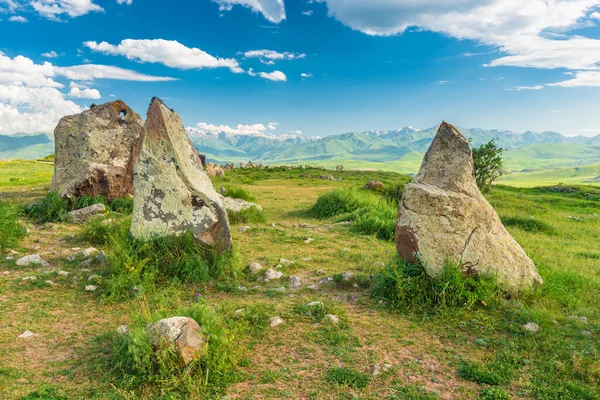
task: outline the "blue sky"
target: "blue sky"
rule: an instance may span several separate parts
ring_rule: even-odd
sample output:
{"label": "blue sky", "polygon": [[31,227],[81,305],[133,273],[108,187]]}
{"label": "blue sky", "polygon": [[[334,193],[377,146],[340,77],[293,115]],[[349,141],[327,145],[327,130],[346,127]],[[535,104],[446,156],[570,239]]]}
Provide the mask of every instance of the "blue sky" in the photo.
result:
{"label": "blue sky", "polygon": [[0,0],[0,133],[51,131],[60,117],[81,111],[90,104],[122,99],[144,117],[151,96],[159,96],[180,114],[185,124],[199,129],[282,134],[294,132],[318,136],[354,131],[400,128],[407,125],[426,128],[445,120],[464,127],[501,128],[516,131],[553,130],[572,135],[600,135],[600,0],[310,0],[204,0],[168,2],[149,0]]}

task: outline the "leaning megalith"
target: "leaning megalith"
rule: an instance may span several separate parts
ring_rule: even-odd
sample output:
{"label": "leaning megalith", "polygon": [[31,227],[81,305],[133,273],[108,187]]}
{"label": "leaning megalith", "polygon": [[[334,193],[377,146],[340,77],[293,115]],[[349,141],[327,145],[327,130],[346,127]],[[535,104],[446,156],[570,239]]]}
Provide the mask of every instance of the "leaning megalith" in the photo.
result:
{"label": "leaning megalith", "polygon": [[138,157],[143,124],[141,117],[137,114],[121,100],[94,106],[78,115],[65,116],[61,119],[54,131],[55,141],[55,166],[51,189],[56,190],[64,197],[81,196],[86,195],[95,196],[99,195],[111,199],[133,194],[133,169]]}
{"label": "leaning megalith", "polygon": [[497,276],[499,282],[509,290],[535,286],[543,282],[534,264],[522,248],[504,227],[495,211],[482,194],[476,184],[471,149],[467,140],[456,128],[444,122],[440,127],[424,159],[420,170],[411,183],[405,186],[400,206],[396,230],[396,245],[400,257],[413,263],[417,255],[430,275],[435,276],[441,272],[446,262],[456,263],[466,275],[489,274]]}
{"label": "leaning megalith", "polygon": [[198,153],[189,139],[179,116],[156,97],[151,101],[143,131],[143,140],[139,160],[135,167],[134,180],[135,195],[131,234],[137,238],[146,238],[175,235],[191,230],[196,238],[202,245],[214,247],[219,251],[227,250],[233,245],[227,212],[212,184],[210,179],[203,169]]}

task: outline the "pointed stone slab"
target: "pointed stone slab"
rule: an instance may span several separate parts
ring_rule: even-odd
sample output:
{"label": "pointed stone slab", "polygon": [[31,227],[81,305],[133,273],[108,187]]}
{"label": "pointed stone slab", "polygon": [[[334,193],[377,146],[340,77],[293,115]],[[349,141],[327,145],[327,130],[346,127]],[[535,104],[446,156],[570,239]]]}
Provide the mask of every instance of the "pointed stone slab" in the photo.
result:
{"label": "pointed stone slab", "polygon": [[219,252],[228,249],[232,246],[231,231],[226,211],[208,176],[203,170],[198,153],[189,139],[179,116],[159,99],[155,97],[150,104],[143,132],[143,142],[139,161],[135,167],[134,184],[135,189],[134,206],[131,233],[135,238],[146,238],[175,235],[191,230],[198,241],[204,246],[214,246]]}
{"label": "pointed stone slab", "polygon": [[54,132],[55,140],[55,166],[51,188],[58,191],[64,197],[89,195],[94,196],[100,195],[110,199],[133,195],[133,169],[139,154],[141,135],[143,126],[141,117],[137,114],[121,100],[94,106],[80,114],[63,117],[59,122]]}
{"label": "pointed stone slab", "polygon": [[447,261],[457,263],[466,275],[488,274],[496,275],[500,283],[509,291],[517,291],[522,288],[538,285],[543,282],[533,262],[504,227],[495,211],[478,189],[475,179],[471,148],[466,138],[453,126],[443,122],[424,159],[419,172],[405,188],[399,210],[396,232],[396,245],[400,257],[412,263],[418,257],[423,262],[428,273],[433,276],[439,275]]}

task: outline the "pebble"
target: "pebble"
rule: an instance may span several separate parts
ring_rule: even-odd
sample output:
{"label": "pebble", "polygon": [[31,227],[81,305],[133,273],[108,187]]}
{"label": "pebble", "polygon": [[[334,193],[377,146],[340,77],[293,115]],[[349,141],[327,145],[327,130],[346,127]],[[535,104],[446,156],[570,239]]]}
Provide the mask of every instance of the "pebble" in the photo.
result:
{"label": "pebble", "polygon": [[279,287],[270,289],[269,290],[277,292],[285,292],[285,290],[286,290],[284,286]]}
{"label": "pebble", "polygon": [[97,290],[97,286],[93,285],[90,285],[86,286],[84,290],[89,292],[93,292]]}
{"label": "pebble", "polygon": [[253,274],[258,274],[263,268],[263,266],[261,264],[257,263],[251,263],[248,268],[250,273]]}
{"label": "pebble", "polygon": [[239,230],[240,232],[245,233],[252,228],[249,226],[242,226]]}
{"label": "pebble", "polygon": [[4,270],[3,275],[9,275],[10,273],[10,271],[5,271]]}
{"label": "pebble", "polygon": [[382,262],[378,261],[374,263],[375,266],[381,268],[385,266],[386,265]]}
{"label": "pebble", "polygon": [[331,314],[327,314],[326,316],[325,314],[325,318],[331,322],[331,323],[336,325],[339,324],[340,321],[338,316],[336,315]]}
{"label": "pebble", "polygon": [[296,288],[301,287],[302,283],[300,278],[296,276],[290,276],[289,279],[289,287],[292,288]]}
{"label": "pebble", "polygon": [[583,336],[589,337],[592,336],[592,332],[591,332],[588,330],[584,330],[581,332]]}
{"label": "pebble", "polygon": [[294,262],[290,260],[283,258],[282,257],[279,261],[280,264],[284,265],[289,266],[293,264],[294,264]]}
{"label": "pebble", "polygon": [[328,284],[334,281],[332,277],[324,277],[326,278],[321,278],[318,283],[321,284]]}
{"label": "pebble", "polygon": [[525,331],[533,333],[537,333],[540,329],[539,325],[533,322],[530,322],[523,325],[522,326],[522,327]]}
{"label": "pebble", "polygon": [[393,367],[389,364],[383,364],[377,363],[372,366],[371,371],[372,376],[378,376],[392,368]]}
{"label": "pebble", "polygon": [[307,307],[314,307],[319,306],[323,307],[324,306],[323,302],[318,301],[314,301],[306,304]]}
{"label": "pebble", "polygon": [[127,335],[129,332],[128,326],[126,325],[119,325],[116,330],[118,334],[123,335]]}
{"label": "pebble", "polygon": [[355,276],[352,273],[348,272],[342,272],[341,276],[342,276],[343,281],[347,281],[346,282],[352,279]]}
{"label": "pebble", "polygon": [[89,276],[87,280],[90,281],[96,281],[101,280],[101,277],[98,275],[94,274],[94,275]]}
{"label": "pebble", "polygon": [[271,280],[275,280],[280,279],[285,275],[280,271],[276,271],[273,269],[269,269],[265,271],[265,273],[263,279],[264,282],[268,282]]}
{"label": "pebble", "polygon": [[310,285],[306,286],[306,289],[312,289],[312,290],[316,289],[316,285],[312,284],[314,285]]}
{"label": "pebble", "polygon": [[35,276],[27,276],[22,278],[22,281],[34,281],[38,278]]}
{"label": "pebble", "polygon": [[310,257],[306,257],[301,259],[306,262],[310,262],[314,259]]}
{"label": "pebble", "polygon": [[308,238],[305,240],[304,241],[305,244],[309,244],[315,240],[312,238]]}
{"label": "pebble", "polygon": [[248,290],[245,286],[239,285],[237,286],[237,290],[242,291],[246,291]]}
{"label": "pebble", "polygon": [[326,273],[325,271],[320,269],[321,270],[317,270],[316,273],[316,275],[325,275]]}
{"label": "pebble", "polygon": [[243,309],[237,309],[239,310],[235,310],[234,313],[235,316],[238,316],[243,314],[245,310]]}
{"label": "pebble", "polygon": [[50,285],[58,285],[55,283],[51,280],[47,280],[44,282]]}
{"label": "pebble", "polygon": [[22,334],[18,336],[18,338],[25,339],[34,336],[34,333],[29,330],[24,331]]}
{"label": "pebble", "polygon": [[283,324],[285,322],[278,316],[277,316],[269,319],[269,326],[272,328],[276,327],[279,325]]}
{"label": "pebble", "polygon": [[98,251],[96,248],[92,247],[88,248],[86,248],[82,253],[85,257],[89,257],[99,252]]}
{"label": "pebble", "polygon": [[60,276],[65,276],[65,277],[69,275],[69,272],[62,270],[60,270],[56,273]]}
{"label": "pebble", "polygon": [[21,266],[28,266],[32,264],[36,264],[40,265],[44,267],[48,267],[49,265],[46,261],[41,258],[39,254],[31,254],[33,255],[28,255],[21,258],[16,261],[16,265]]}

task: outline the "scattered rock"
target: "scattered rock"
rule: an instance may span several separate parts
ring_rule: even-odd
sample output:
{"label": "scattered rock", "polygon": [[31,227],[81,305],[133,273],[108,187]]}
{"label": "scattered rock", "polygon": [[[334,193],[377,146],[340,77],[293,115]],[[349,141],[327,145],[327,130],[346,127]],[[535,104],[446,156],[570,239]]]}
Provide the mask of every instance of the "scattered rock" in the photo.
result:
{"label": "scattered rock", "polygon": [[316,271],[316,275],[324,275],[327,273],[323,270],[321,269]]}
{"label": "scattered rock", "polygon": [[72,211],[67,214],[70,222],[76,224],[83,224],[87,222],[92,218],[98,215],[104,214],[106,210],[105,204],[93,204],[93,205]]}
{"label": "scattered rock", "polygon": [[352,273],[348,272],[342,272],[341,277],[342,275],[342,280],[345,282],[347,282],[353,279],[354,277],[354,275]]}
{"label": "scattered rock", "polygon": [[272,224],[271,222],[270,227],[275,228],[276,228],[276,226],[273,222]]}
{"label": "scattered rock", "polygon": [[290,276],[289,279],[289,287],[292,288],[297,288],[301,287],[302,283],[300,278],[296,276]]}
{"label": "scattered rock", "polygon": [[55,283],[51,280],[46,280],[45,283],[50,285],[53,286],[58,284]]}
{"label": "scattered rock", "polygon": [[326,319],[331,323],[335,325],[339,324],[340,321],[338,316],[336,315],[331,314],[327,314],[326,316],[325,314],[325,319]]}
{"label": "scattered rock", "polygon": [[220,165],[215,165],[211,163],[208,163],[206,167],[206,172],[210,178],[219,177],[224,177],[225,173],[223,169]]}
{"label": "scattered rock", "polygon": [[269,319],[269,326],[272,328],[276,327],[284,323],[284,321],[278,316],[277,316]]}
{"label": "scattered rock", "polygon": [[280,264],[276,265],[274,268],[276,269],[280,269],[284,267]]}
{"label": "scattered rock", "polygon": [[22,266],[39,265],[44,267],[48,267],[49,265],[45,260],[41,258],[39,254],[31,254],[33,255],[28,255],[18,259],[16,262],[17,267],[18,266]]}
{"label": "scattered rock", "polygon": [[155,348],[159,348],[163,346],[173,346],[180,356],[183,361],[187,364],[202,357],[205,349],[205,340],[200,334],[200,327],[194,319],[186,317],[172,317],[157,321],[148,325],[146,331],[149,337],[151,343]]}
{"label": "scattered rock", "polygon": [[337,165],[336,167],[336,171],[338,172],[342,172],[344,169],[343,165]]}
{"label": "scattered rock", "polygon": [[143,142],[139,160],[135,167],[134,180],[135,194],[131,230],[132,237],[143,238],[155,236],[177,235],[192,229],[195,239],[202,245],[215,248],[219,253],[232,247],[232,239],[227,213],[209,177],[203,170],[197,150],[193,146],[184,128],[179,116],[159,99],[154,97],[150,105],[143,131]]}
{"label": "scattered rock", "polygon": [[263,271],[263,266],[258,263],[253,263],[249,265],[248,269],[250,273],[254,275],[258,274],[262,269]]}
{"label": "scattered rock", "polygon": [[243,309],[237,309],[239,310],[235,310],[234,313],[235,316],[239,316],[243,314],[245,310]]}
{"label": "scattered rock", "polygon": [[119,100],[94,107],[79,114],[63,117],[54,131],[55,143],[55,156],[54,174],[51,186],[52,190],[58,190],[61,196],[66,197],[87,195],[92,196],[100,195],[109,199],[133,195],[133,170],[138,158],[142,131],[142,118],[121,101]]}
{"label": "scattered rock", "polygon": [[98,275],[94,274],[90,276],[89,276],[87,280],[90,281],[100,281],[102,278]]}
{"label": "scattered rock", "polygon": [[284,259],[286,258],[281,258],[279,261],[279,263],[283,265],[289,266],[293,264],[294,264],[294,262],[290,260]]}
{"label": "scattered rock", "polygon": [[97,286],[93,285],[87,285],[84,290],[89,292],[93,292],[97,290]]}
{"label": "scattered rock", "polygon": [[306,262],[310,262],[314,259],[310,257],[306,257],[301,259]]}
{"label": "scattered rock", "polygon": [[252,228],[249,226],[243,226],[239,228],[239,231],[243,233],[245,233]]}
{"label": "scattered rock", "polygon": [[22,278],[22,281],[32,281],[32,282],[38,279],[37,278],[36,276],[27,276]]}
{"label": "scattered rock", "polygon": [[316,285],[313,284],[311,285],[306,286],[306,289],[308,289],[312,290],[316,289]]}
{"label": "scattered rock", "polygon": [[584,330],[581,332],[583,336],[590,337],[593,335],[591,331],[587,330]]}
{"label": "scattered rock", "polygon": [[540,329],[539,325],[533,322],[529,322],[523,325],[522,326],[523,330],[533,333],[537,333]]}
{"label": "scattered rock", "polygon": [[318,306],[323,307],[324,305],[324,303],[320,301],[313,301],[306,304],[307,307],[316,307]]}
{"label": "scattered rock", "polygon": [[341,294],[334,296],[332,299],[336,301],[352,304],[358,302],[358,298],[359,297],[354,294],[347,295],[345,294]]}
{"label": "scattered rock", "polygon": [[31,337],[34,336],[34,333],[29,330],[26,330],[21,334],[17,337],[21,339],[26,339]]}
{"label": "scattered rock", "polygon": [[386,265],[382,262],[378,261],[374,263],[375,266],[379,268],[381,268],[385,266]]}
{"label": "scattered rock", "polygon": [[117,333],[121,335],[127,335],[129,332],[128,326],[126,325],[121,325],[117,327]]}
{"label": "scattered rock", "polygon": [[10,273],[10,271],[5,271],[4,270],[3,275],[9,275]]}
{"label": "scattered rock", "polygon": [[69,275],[69,272],[62,270],[60,270],[56,273],[60,276],[64,276],[65,277]]}
{"label": "scattered rock", "polygon": [[312,238],[308,238],[305,240],[304,241],[305,244],[309,244],[315,240]]}
{"label": "scattered rock", "polygon": [[370,190],[376,190],[383,189],[384,187],[384,183],[378,180],[373,180],[371,181],[370,181],[363,187]]}
{"label": "scattered rock", "polygon": [[97,262],[102,263],[104,263],[106,260],[106,256],[104,252],[105,251],[98,251],[98,252],[95,258]]}
{"label": "scattered rock", "polygon": [[86,249],[82,251],[82,253],[85,257],[89,257],[99,252],[98,251],[96,248],[92,247],[88,248],[86,248]]}
{"label": "scattered rock", "polygon": [[574,320],[581,323],[586,324],[588,323],[587,318],[584,316],[569,316],[568,318],[572,320]]}
{"label": "scattered rock", "polygon": [[242,291],[246,291],[248,290],[245,286],[239,285],[237,286],[237,290]]}
{"label": "scattered rock", "polygon": [[260,212],[262,212],[262,208],[260,205],[250,202],[248,202],[242,199],[237,199],[226,197],[220,196],[221,200],[226,209],[231,212],[240,212],[254,207]]}
{"label": "scattered rock", "polygon": [[278,292],[285,292],[286,288],[283,286],[280,286],[280,287],[268,289],[271,291]]}
{"label": "scattered rock", "polygon": [[458,264],[465,275],[491,274],[497,276],[500,283],[509,291],[517,291],[521,288],[540,285],[543,281],[530,258],[503,226],[498,215],[479,190],[475,181],[472,154],[468,140],[452,126],[443,122],[424,159],[420,170],[411,183],[405,187],[400,205],[396,231],[397,250],[401,258],[409,262],[414,262],[418,254],[428,273],[433,276],[439,275],[448,261]]}
{"label": "scattered rock", "polygon": [[276,271],[273,269],[267,269],[265,272],[263,279],[264,282],[268,282],[271,280],[276,280],[280,279],[285,275],[280,271]]}
{"label": "scattered rock", "polygon": [[376,376],[380,375],[385,372],[386,372],[392,368],[393,367],[389,364],[383,364],[377,363],[372,366],[371,370],[371,374],[372,376]]}

